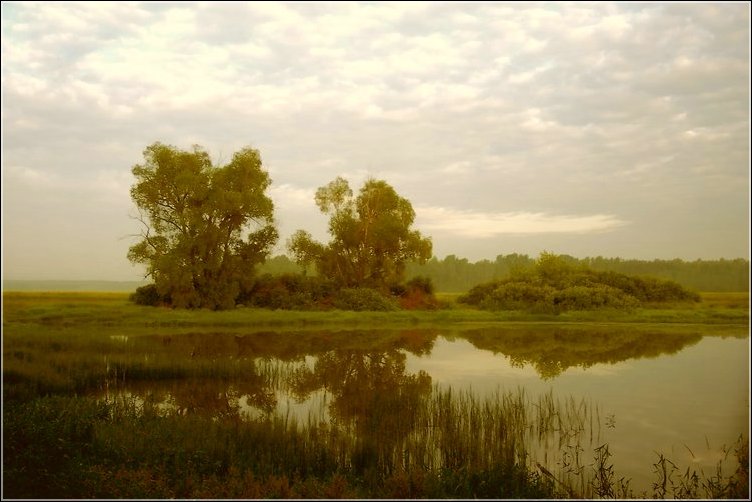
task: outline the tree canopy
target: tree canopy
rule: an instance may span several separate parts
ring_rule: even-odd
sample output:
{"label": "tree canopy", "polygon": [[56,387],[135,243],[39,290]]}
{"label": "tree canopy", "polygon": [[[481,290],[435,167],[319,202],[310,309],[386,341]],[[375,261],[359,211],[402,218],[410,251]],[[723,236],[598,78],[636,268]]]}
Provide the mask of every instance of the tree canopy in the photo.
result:
{"label": "tree canopy", "polygon": [[304,266],[315,265],[319,273],[346,287],[369,287],[383,289],[404,280],[406,262],[411,261],[423,263],[432,256],[432,244],[430,238],[424,238],[419,231],[411,229],[415,216],[411,203],[398,195],[394,188],[384,181],[371,179],[365,182],[356,198],[345,179],[339,177],[316,191],[315,200],[321,211],[330,216],[329,229],[332,239],[327,246],[312,239],[311,233],[299,229],[288,242],[288,247],[297,261]]}
{"label": "tree canopy", "polygon": [[139,211],[138,219],[143,225],[140,241],[129,249],[128,258],[134,263],[144,263],[161,296],[169,297],[173,307],[231,308],[241,288],[252,279],[255,265],[263,261],[278,237],[273,218],[273,202],[265,193],[271,182],[267,172],[263,170],[259,151],[246,147],[234,154],[227,166],[214,166],[207,152],[197,145],[189,152],[157,142],[144,149],[144,163],[135,165],[132,171],[137,180],[129,192]]}

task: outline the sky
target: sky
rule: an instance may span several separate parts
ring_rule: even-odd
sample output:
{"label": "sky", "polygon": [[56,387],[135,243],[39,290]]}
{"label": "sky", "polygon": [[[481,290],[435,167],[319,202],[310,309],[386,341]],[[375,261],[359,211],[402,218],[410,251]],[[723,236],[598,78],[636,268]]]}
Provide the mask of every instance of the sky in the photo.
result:
{"label": "sky", "polygon": [[384,179],[413,204],[416,214],[415,228],[432,238],[434,255],[441,259],[450,254],[473,261],[515,252],[535,256],[543,250],[583,258],[589,256],[687,260],[750,257],[750,5],[746,3],[707,3],[277,2],[2,2],[2,250],[4,279],[140,280],[145,270],[125,258],[140,229],[129,193],[133,166],[143,161],[143,149],[157,140],[185,150],[200,144],[220,166],[246,145],[258,149],[273,182],[269,190],[281,239],[273,254],[285,253],[285,241],[300,228],[327,242],[327,219],[314,204],[315,190],[342,175],[356,192],[367,178]]}

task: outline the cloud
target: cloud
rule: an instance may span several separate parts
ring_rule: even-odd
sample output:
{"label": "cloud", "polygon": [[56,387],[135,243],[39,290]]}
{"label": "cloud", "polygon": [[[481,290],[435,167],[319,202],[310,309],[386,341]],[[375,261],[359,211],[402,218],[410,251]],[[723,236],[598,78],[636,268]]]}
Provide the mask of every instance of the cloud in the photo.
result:
{"label": "cloud", "polygon": [[[447,253],[494,253],[488,235],[581,236],[583,243],[609,229],[613,256],[629,242],[648,257],[708,253],[727,248],[729,256],[748,253],[746,235],[749,168],[749,6],[741,4],[596,3],[592,4],[426,3],[230,3],[20,2],[2,5],[3,175],[16,194],[3,203],[9,214],[35,210],[24,201],[43,189],[57,200],[95,198],[105,214],[120,211],[127,200],[130,171],[146,145],[159,140],[185,149],[196,143],[226,159],[243,145],[258,147],[274,181],[271,193],[284,231],[321,223],[310,194],[338,175],[348,175],[353,188],[370,175],[387,180],[418,207],[434,208],[432,229],[468,238],[449,241]],[[666,228],[683,229],[673,245],[665,238]],[[58,204],[71,222],[76,217],[74,204]],[[24,241],[11,231],[5,239],[16,239],[20,257]],[[695,224],[712,213],[717,223]]]}
{"label": "cloud", "polygon": [[428,206],[416,207],[416,225],[428,231],[438,231],[463,237],[485,238],[508,234],[518,235],[535,234],[586,234],[613,230],[628,223],[612,215],[599,214],[583,216],[563,215],[524,212],[502,213],[477,212]]}

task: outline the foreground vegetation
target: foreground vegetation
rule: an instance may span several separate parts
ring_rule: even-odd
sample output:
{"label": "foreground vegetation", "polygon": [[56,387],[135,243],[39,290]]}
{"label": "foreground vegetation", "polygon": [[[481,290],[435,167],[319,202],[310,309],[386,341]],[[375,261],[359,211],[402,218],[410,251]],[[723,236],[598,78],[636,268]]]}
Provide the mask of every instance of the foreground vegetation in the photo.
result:
{"label": "foreground vegetation", "polygon": [[[324,422],[301,423],[277,414],[251,420],[230,416],[187,416],[159,410],[156,405],[126,398],[103,400],[90,397],[45,397],[4,407],[4,495],[13,498],[501,498],[627,497],[742,498],[748,496],[748,444],[741,439],[731,452],[733,456],[719,465],[719,475],[705,476],[689,469],[684,477],[675,475],[676,467],[662,455],[657,458],[654,491],[635,494],[613,469],[606,444],[594,447],[592,459],[563,472],[553,472],[541,465],[529,466],[524,442],[526,434],[583,436],[591,425],[591,412],[573,402],[557,402],[547,395],[533,403],[522,395],[508,394],[493,400],[477,400],[470,395],[436,391],[420,407],[395,411],[412,414],[407,422],[380,422],[387,430],[371,429],[372,435],[351,435]],[[739,466],[725,474],[733,460]]]}
{"label": "foreground vegetation", "polygon": [[[132,304],[124,293],[3,293],[3,410],[4,496],[14,498],[267,498],[540,498],[657,496],[662,497],[747,497],[748,454],[746,437],[730,447],[717,472],[676,471],[668,458],[657,455],[653,490],[635,491],[614,469],[607,446],[597,440],[602,417],[596,405],[550,396],[528,396],[517,391],[487,399],[434,386],[426,373],[409,374],[405,367],[405,351],[418,355],[430,352],[439,326],[483,349],[507,354],[519,364],[530,364],[546,379],[569,367],[673,352],[698,341],[696,322],[705,323],[701,332],[735,336],[748,324],[747,294],[705,294],[700,302],[664,310],[567,312],[557,316],[457,308],[448,295],[437,295],[444,308],[425,311],[358,312],[334,310],[321,312],[239,308],[228,312],[145,307]],[[555,466],[535,456],[535,443],[545,439],[580,450],[579,465]],[[277,387],[301,399],[312,399],[325,389],[330,397],[302,417],[279,409]],[[669,332],[652,324],[660,319],[673,323]],[[304,364],[306,354],[317,357],[315,368]],[[515,329],[502,329],[513,318]],[[372,329],[353,334],[355,327]]]}

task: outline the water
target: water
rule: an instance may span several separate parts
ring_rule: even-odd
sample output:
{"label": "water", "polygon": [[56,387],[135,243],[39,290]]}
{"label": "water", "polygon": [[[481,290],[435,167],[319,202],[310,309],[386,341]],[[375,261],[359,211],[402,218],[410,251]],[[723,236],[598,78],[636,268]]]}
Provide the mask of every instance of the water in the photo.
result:
{"label": "water", "polygon": [[616,471],[632,479],[632,486],[647,489],[654,478],[651,467],[657,460],[656,452],[661,452],[678,465],[702,468],[709,474],[721,456],[720,447],[734,443],[739,434],[749,430],[749,338],[702,337],[695,343],[674,353],[648,357],[635,357],[616,362],[597,363],[587,368],[571,367],[554,377],[545,379],[529,364],[514,366],[508,356],[480,350],[466,340],[438,338],[430,357],[409,357],[407,367],[410,372],[424,370],[443,386],[472,389],[481,394],[487,394],[498,386],[510,389],[521,387],[533,395],[551,391],[560,396],[575,396],[598,404],[601,417],[600,443],[608,443]]}
{"label": "water", "polygon": [[406,441],[420,426],[427,397],[441,390],[463,391],[480,399],[499,399],[500,394],[521,392],[532,401],[545,394],[562,403],[570,402],[588,416],[584,432],[572,440],[527,437],[530,459],[560,473],[575,454],[586,471],[593,462],[593,449],[607,442],[617,476],[629,479],[636,493],[651,492],[652,470],[659,451],[683,469],[689,466],[711,476],[725,446],[749,431],[749,340],[746,331],[702,332],[692,328],[584,327],[553,325],[519,327],[380,331],[265,333],[185,333],[166,337],[155,335],[113,339],[112,344],[127,343],[133,352],[144,353],[145,363],[197,365],[205,376],[193,378],[124,378],[107,381],[103,391],[108,398],[126,393],[180,414],[202,413],[220,417],[237,416],[248,420],[277,413],[305,424],[326,423],[377,442],[379,434],[389,434],[382,441]]}

